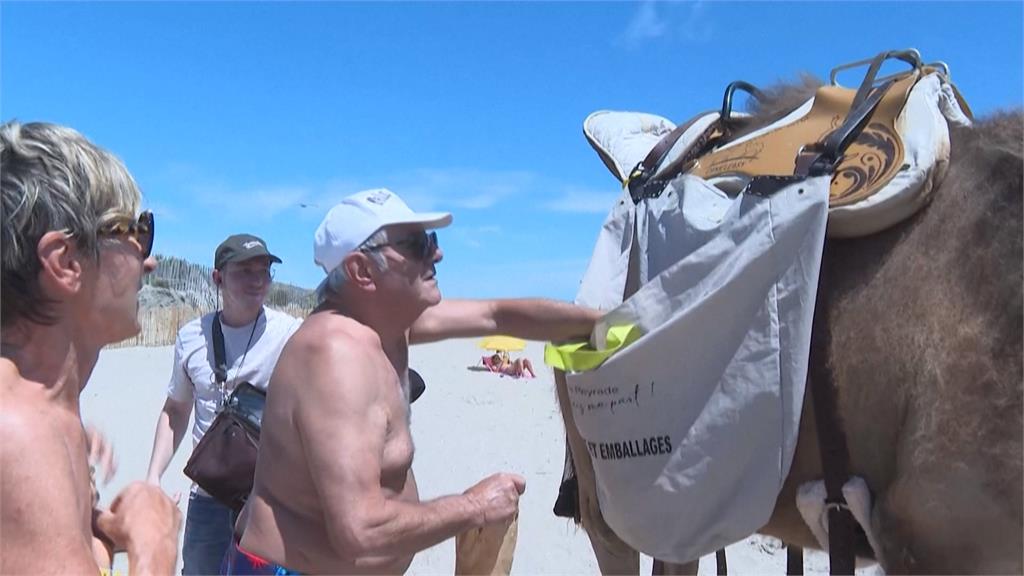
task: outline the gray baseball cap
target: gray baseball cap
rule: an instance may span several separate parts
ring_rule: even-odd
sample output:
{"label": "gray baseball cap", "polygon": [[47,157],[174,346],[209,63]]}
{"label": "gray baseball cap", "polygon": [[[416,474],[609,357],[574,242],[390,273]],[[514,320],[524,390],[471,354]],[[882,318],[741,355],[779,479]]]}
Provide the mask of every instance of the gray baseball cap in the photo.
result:
{"label": "gray baseball cap", "polygon": [[281,259],[268,251],[265,242],[256,236],[248,234],[236,234],[229,237],[218,246],[215,253],[215,269],[221,270],[227,264],[231,262],[239,262],[258,257],[268,257],[272,263],[282,263]]}

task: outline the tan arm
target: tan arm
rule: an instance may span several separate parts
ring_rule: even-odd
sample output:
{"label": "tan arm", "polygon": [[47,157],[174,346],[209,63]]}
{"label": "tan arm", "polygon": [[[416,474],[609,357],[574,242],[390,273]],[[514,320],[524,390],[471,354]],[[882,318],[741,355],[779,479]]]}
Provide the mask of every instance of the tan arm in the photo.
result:
{"label": "tan arm", "polygon": [[151,455],[146,478],[149,483],[159,485],[161,478],[179,447],[186,432],[193,405],[191,401],[182,402],[168,397],[161,411],[158,416]]}
{"label": "tan arm", "polygon": [[535,298],[527,299],[465,300],[447,299],[428,309],[416,320],[410,331],[410,343],[425,343],[451,338],[461,338],[503,334],[530,340],[558,341],[589,336],[597,319],[602,315],[601,311],[580,307],[569,303],[546,299]]}

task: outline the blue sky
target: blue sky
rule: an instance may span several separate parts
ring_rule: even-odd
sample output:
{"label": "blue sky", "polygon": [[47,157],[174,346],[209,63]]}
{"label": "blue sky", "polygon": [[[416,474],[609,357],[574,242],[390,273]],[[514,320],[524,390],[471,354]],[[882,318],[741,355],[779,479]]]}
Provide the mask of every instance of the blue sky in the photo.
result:
{"label": "blue sky", "polygon": [[68,124],[122,157],[144,190],[145,204],[158,214],[156,251],[210,265],[215,246],[228,234],[245,231],[261,235],[285,261],[277,270],[277,279],[312,288],[323,276],[312,260],[312,231],[332,204],[351,192],[381,186],[396,190],[416,210],[452,210],[455,224],[438,235],[446,257],[439,267],[439,281],[446,296],[479,297],[538,295],[571,300],[618,185],[585,141],[580,128],[585,117],[600,108],[658,113],[678,123],[720,104],[724,86],[738,78],[763,86],[807,72],[826,78],[831,67],[891,49],[917,48],[926,60],[942,60],[977,115],[1022,105],[1022,2],[781,3],[701,2],[659,3],[1,3],[0,8],[0,118]]}

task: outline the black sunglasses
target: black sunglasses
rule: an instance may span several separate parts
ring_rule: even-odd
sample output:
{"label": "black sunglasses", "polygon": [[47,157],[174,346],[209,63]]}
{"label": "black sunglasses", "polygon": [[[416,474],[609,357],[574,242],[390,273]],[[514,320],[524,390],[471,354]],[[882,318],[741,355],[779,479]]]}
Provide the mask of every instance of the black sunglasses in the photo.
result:
{"label": "black sunglasses", "polygon": [[412,257],[421,261],[425,261],[434,255],[438,248],[437,232],[432,232],[420,231],[396,241],[383,243],[365,247],[364,250],[373,250],[381,248],[385,246],[392,246],[406,248]]}
{"label": "black sunglasses", "polygon": [[104,236],[117,236],[126,235],[135,237],[142,248],[142,256],[144,260],[151,255],[154,241],[155,222],[153,213],[149,211],[143,211],[136,222],[127,217],[103,226],[98,230],[98,234]]}

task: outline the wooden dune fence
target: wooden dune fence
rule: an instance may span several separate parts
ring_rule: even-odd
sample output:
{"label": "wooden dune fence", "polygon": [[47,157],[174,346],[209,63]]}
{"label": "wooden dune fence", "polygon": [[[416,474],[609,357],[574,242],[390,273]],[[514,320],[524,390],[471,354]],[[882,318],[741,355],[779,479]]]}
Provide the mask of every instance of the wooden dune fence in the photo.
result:
{"label": "wooden dune fence", "polygon": [[[136,336],[108,346],[112,348],[147,346],[165,346],[174,344],[178,330],[185,324],[195,318],[214,310],[213,308],[207,309],[200,309],[192,307],[171,307],[169,308],[160,308],[144,309],[139,311],[140,332]],[[282,311],[298,318],[305,318],[312,309],[308,306],[290,305],[281,307],[268,305],[268,307]]]}
{"label": "wooden dune fence", "polygon": [[144,309],[139,311],[139,319],[141,330],[136,336],[108,346],[112,348],[144,346],[161,346],[170,345],[174,343],[178,330],[186,323],[204,313],[202,310],[190,307],[174,307],[170,308],[160,308]]}

